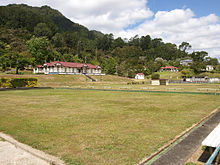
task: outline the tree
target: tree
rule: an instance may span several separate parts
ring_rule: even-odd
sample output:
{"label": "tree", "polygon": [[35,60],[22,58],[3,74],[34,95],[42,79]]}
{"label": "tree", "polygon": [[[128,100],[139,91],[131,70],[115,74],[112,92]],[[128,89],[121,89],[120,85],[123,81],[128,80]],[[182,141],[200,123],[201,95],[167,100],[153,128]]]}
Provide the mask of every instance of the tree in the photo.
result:
{"label": "tree", "polygon": [[11,48],[10,45],[6,44],[6,43],[0,40],[0,64],[3,71],[4,71],[6,70],[8,66],[12,66],[10,65],[11,61],[10,63],[9,53],[11,52]]}
{"label": "tree", "polygon": [[4,71],[6,71],[8,66],[10,66],[10,61],[7,54],[0,56],[0,61],[1,69]]}
{"label": "tree", "polygon": [[75,48],[76,50],[79,42],[79,40],[80,38],[78,33],[76,31],[75,33],[69,32],[65,32],[64,35],[64,39],[66,46],[70,48]]}
{"label": "tree", "polygon": [[33,65],[42,64],[46,62],[50,62],[48,61],[53,60],[49,55],[48,46],[49,46],[49,42],[47,38],[46,37],[42,37],[36,38],[37,37],[33,37],[27,42],[28,52],[30,53],[31,57],[35,58],[34,59],[34,61]]}
{"label": "tree", "polygon": [[191,49],[192,46],[187,42],[182,42],[179,46],[179,50],[183,51],[185,54],[187,50]]}
{"label": "tree", "polygon": [[63,35],[60,33],[56,33],[52,38],[52,44],[55,46],[53,47],[61,48],[59,47],[64,47],[65,45],[65,41]]}
{"label": "tree", "polygon": [[206,57],[205,59],[205,63],[208,65],[214,65],[212,66],[218,65],[218,59],[216,58]]}
{"label": "tree", "polygon": [[75,55],[73,58],[73,61],[77,63],[80,62],[80,63],[84,61],[77,56],[79,55]]}
{"label": "tree", "polygon": [[102,37],[99,37],[97,43],[97,48],[100,49],[104,50],[105,51],[110,50],[112,47],[113,42],[114,38],[113,40],[113,34],[106,34]]}
{"label": "tree", "polygon": [[26,55],[21,53],[15,52],[13,55],[12,60],[11,58],[12,62],[12,66],[16,68],[16,73],[17,75],[20,68],[22,70],[25,69],[26,66],[30,65],[33,61],[33,60],[32,58],[28,58]]}
{"label": "tree", "polygon": [[6,54],[10,51],[11,48],[10,45],[9,45],[6,43],[0,40],[0,57]]}
{"label": "tree", "polygon": [[193,70],[188,69],[184,69],[181,71],[182,77],[186,78],[187,77],[192,77],[194,75]]}
{"label": "tree", "polygon": [[115,74],[116,72],[116,61],[112,58],[110,58],[107,60],[106,61],[104,69],[105,73],[110,74]]}
{"label": "tree", "polygon": [[191,57],[195,63],[196,61],[199,62],[203,62],[206,56],[208,56],[208,53],[204,51],[195,51],[197,52],[193,52],[191,55]]}
{"label": "tree", "polygon": [[194,72],[195,74],[199,74],[200,73],[204,70],[205,70],[206,67],[204,63],[200,61],[194,61],[190,66],[190,67]]}
{"label": "tree", "polygon": [[158,73],[153,73],[151,77],[153,79],[159,79],[160,78],[160,74]]}
{"label": "tree", "polygon": [[122,48],[125,44],[125,43],[121,37],[116,38],[118,39],[113,40],[112,48],[113,47],[114,48],[118,47]]}
{"label": "tree", "polygon": [[63,61],[68,62],[74,62],[74,56],[71,54],[64,54],[63,57]]}
{"label": "tree", "polygon": [[52,36],[52,32],[50,28],[48,27],[46,23],[38,23],[34,28],[34,33],[37,37],[41,37],[45,36],[49,38],[53,37]]}
{"label": "tree", "polygon": [[136,36],[130,38],[128,42],[129,46],[139,46],[140,44],[140,40],[138,35],[134,35]]}
{"label": "tree", "polygon": [[153,39],[151,43],[152,43],[152,47],[154,48],[159,47],[162,43],[162,39],[160,38],[157,38]]}
{"label": "tree", "polygon": [[146,50],[151,48],[151,38],[148,34],[147,36],[142,36],[140,40],[140,47],[143,49],[141,50]]}

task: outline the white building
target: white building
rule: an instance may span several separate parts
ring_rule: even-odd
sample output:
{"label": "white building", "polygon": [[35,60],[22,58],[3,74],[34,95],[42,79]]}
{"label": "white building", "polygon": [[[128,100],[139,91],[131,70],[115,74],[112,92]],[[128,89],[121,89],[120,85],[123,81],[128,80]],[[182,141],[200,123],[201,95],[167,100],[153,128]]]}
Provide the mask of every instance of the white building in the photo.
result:
{"label": "white building", "polygon": [[192,62],[193,64],[193,60],[189,59],[184,59],[186,60],[181,60],[180,63],[180,65],[187,66],[189,66]]}
{"label": "white building", "polygon": [[44,65],[39,65],[35,68],[33,69],[34,73],[52,74],[80,74],[97,75],[101,75],[101,67],[96,65],[81,63],[66,62],[54,61],[55,62],[48,63],[42,64]]}
{"label": "white building", "polygon": [[199,82],[203,83],[202,82],[206,83],[204,82],[209,83],[216,83],[220,82],[219,78],[210,78],[206,76],[207,77],[198,77],[186,78],[185,81],[188,82],[196,83],[196,82],[200,83]]}
{"label": "white building", "polygon": [[142,73],[137,73],[135,77],[135,79],[144,79],[144,74]]}
{"label": "white building", "polygon": [[167,67],[162,67],[160,71],[163,71],[161,72],[165,71],[174,72],[178,72],[178,68],[173,66],[165,66]]}
{"label": "white building", "polygon": [[211,65],[207,65],[206,67],[206,71],[213,71],[214,69],[215,68]]}
{"label": "white building", "polygon": [[168,85],[169,83],[168,84],[168,79],[152,79],[151,81],[151,85]]}

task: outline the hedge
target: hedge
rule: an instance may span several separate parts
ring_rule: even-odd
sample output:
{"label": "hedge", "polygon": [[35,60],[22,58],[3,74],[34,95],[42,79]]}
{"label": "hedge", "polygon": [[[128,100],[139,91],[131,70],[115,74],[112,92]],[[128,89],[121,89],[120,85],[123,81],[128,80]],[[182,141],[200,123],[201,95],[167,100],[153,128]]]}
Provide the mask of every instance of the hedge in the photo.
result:
{"label": "hedge", "polygon": [[10,88],[25,87],[33,87],[37,86],[37,80],[38,82],[37,78],[11,78],[13,79],[5,78],[1,78],[0,81],[0,88]]}
{"label": "hedge", "polygon": [[160,74],[158,73],[153,73],[151,77],[153,79],[159,79],[160,78]]}

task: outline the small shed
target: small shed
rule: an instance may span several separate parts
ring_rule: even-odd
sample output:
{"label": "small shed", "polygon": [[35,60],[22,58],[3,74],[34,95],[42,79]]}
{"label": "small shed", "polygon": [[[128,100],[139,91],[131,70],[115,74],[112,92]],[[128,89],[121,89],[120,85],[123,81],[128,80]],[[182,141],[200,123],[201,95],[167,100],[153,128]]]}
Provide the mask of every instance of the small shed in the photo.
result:
{"label": "small shed", "polygon": [[135,77],[135,79],[144,79],[144,74],[142,73],[137,73]]}
{"label": "small shed", "polygon": [[152,79],[151,81],[151,85],[168,85],[168,79]]}

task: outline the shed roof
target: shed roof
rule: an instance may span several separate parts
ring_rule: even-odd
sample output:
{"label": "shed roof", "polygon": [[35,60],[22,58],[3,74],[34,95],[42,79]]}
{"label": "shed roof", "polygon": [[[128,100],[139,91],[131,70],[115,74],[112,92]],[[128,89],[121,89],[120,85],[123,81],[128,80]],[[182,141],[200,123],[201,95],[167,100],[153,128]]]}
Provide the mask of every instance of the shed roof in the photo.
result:
{"label": "shed roof", "polygon": [[203,140],[202,144],[203,146],[216,147],[220,144],[220,122],[217,127]]}
{"label": "shed roof", "polygon": [[145,75],[142,73],[137,73],[137,75]]}
{"label": "shed roof", "polygon": [[162,67],[162,69],[173,69],[173,68],[177,69],[177,67],[171,66],[165,66],[167,67]]}

